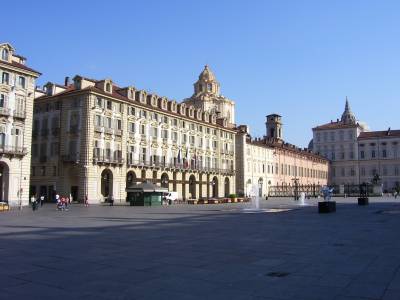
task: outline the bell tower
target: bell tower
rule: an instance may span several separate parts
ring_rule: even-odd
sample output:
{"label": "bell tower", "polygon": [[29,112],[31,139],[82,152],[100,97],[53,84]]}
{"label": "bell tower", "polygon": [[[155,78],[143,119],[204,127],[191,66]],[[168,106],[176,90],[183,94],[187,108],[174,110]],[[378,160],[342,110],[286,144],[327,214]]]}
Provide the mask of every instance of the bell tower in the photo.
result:
{"label": "bell tower", "polygon": [[266,132],[267,138],[272,139],[281,140],[283,139],[282,124],[281,116],[277,114],[271,114],[266,116]]}

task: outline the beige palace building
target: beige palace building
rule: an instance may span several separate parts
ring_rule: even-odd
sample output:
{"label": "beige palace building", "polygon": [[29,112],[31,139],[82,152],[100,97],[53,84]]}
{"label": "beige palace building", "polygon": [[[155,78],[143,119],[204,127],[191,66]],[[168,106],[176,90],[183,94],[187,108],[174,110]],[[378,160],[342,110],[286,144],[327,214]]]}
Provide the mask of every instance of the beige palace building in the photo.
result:
{"label": "beige palace building", "polygon": [[[67,77],[63,85],[51,83],[46,84],[41,94],[35,99],[33,131],[31,193],[42,194],[52,197],[55,191],[62,195],[71,195],[74,200],[80,201],[87,195],[90,203],[101,203],[106,197],[113,196],[116,202],[126,202],[126,187],[136,182],[152,181],[172,191],[177,191],[180,199],[218,197],[223,197],[235,192],[234,149],[236,132],[226,117],[215,106],[203,109],[198,101],[195,106],[185,101],[180,103],[133,87],[118,87],[111,79],[95,80],[76,75],[71,84]],[[207,96],[207,98],[219,97],[219,86],[210,70],[206,67],[195,84],[195,92],[191,99]],[[229,116],[233,119],[233,111]]]}
{"label": "beige palace building", "polygon": [[41,74],[25,65],[26,59],[15,53],[15,49],[9,43],[4,43],[0,45],[0,157],[0,202],[4,201],[9,203],[11,206],[22,205],[28,205],[29,201],[29,187],[31,158],[30,153],[33,107],[36,78]]}
{"label": "beige palace building", "polygon": [[236,184],[238,194],[248,195],[255,184],[258,188],[258,194],[260,197],[273,196],[289,196],[293,194],[295,185],[300,190],[310,194],[318,193],[321,186],[326,185],[328,176],[328,160],[321,156],[314,154],[309,149],[302,149],[283,141],[283,128],[280,115],[274,114],[266,116],[266,128],[267,134],[262,138],[252,138],[246,125],[242,125],[237,128],[238,132],[236,138]]}

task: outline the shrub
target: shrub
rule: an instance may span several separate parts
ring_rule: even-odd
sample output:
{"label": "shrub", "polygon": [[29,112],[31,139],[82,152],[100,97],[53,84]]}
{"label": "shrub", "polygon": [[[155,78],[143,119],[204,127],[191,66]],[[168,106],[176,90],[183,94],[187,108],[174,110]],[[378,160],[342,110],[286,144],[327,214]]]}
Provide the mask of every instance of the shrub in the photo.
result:
{"label": "shrub", "polygon": [[237,195],[235,194],[230,194],[228,197],[232,199],[235,198],[237,198]]}

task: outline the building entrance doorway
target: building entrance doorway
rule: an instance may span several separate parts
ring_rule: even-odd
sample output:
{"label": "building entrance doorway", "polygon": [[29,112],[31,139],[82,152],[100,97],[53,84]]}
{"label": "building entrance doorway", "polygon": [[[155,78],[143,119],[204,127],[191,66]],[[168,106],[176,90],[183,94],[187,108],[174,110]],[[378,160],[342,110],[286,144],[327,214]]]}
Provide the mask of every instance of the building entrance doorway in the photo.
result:
{"label": "building entrance doorway", "polygon": [[106,198],[113,195],[113,176],[112,172],[108,169],[105,169],[101,174],[101,192],[102,196]]}
{"label": "building entrance doorway", "polygon": [[8,165],[7,165],[4,163],[0,163],[0,202],[8,202],[8,188],[9,174],[9,170]]}

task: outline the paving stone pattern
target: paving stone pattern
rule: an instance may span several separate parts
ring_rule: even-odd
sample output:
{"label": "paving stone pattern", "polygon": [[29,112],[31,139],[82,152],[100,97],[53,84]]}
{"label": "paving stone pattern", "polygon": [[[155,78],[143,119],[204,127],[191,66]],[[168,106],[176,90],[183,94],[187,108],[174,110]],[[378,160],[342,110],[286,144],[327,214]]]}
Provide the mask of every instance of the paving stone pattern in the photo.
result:
{"label": "paving stone pattern", "polygon": [[68,212],[57,211],[52,203],[34,212],[30,209],[16,210],[0,214],[0,299],[230,299],[273,299],[320,300],[340,299],[347,300],[367,299],[400,300],[400,199],[388,198],[370,198],[370,206],[358,207],[355,198],[337,199],[337,213],[317,214],[316,200],[308,200],[310,206],[299,206],[291,198],[277,198],[262,202],[261,208],[292,208],[282,213],[272,210],[259,213],[243,213],[248,204],[201,205],[197,206],[181,205],[166,207],[115,207],[73,205]]}

